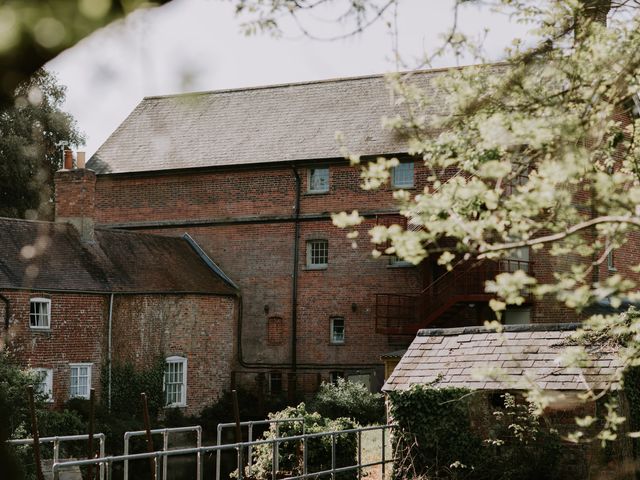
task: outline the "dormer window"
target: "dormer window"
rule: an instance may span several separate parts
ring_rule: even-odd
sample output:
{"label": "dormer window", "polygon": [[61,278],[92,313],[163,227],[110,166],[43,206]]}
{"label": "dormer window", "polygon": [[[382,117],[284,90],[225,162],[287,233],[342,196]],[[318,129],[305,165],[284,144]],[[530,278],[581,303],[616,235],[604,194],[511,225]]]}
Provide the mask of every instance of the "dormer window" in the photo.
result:
{"label": "dormer window", "polygon": [[38,298],[30,298],[30,327],[33,329],[37,329],[46,330],[50,329],[51,304],[51,300],[46,298]]}

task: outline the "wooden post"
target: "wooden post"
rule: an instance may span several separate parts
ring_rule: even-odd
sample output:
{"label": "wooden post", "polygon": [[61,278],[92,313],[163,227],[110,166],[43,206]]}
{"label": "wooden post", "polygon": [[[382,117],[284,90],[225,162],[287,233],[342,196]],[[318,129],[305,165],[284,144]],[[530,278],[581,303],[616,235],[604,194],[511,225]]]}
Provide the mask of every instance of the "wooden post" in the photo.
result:
{"label": "wooden post", "polygon": [[[239,406],[237,392],[236,390],[232,390],[232,397],[234,413],[235,425],[235,439],[236,443],[242,443],[242,435],[240,421]],[[239,479],[244,477],[244,465],[238,464]],[[241,447],[239,447],[239,453],[238,457],[241,462],[242,459],[242,454],[240,453]]]}
{"label": "wooden post", "polygon": [[[141,393],[141,397],[143,406],[143,413],[144,425],[146,432],[147,451],[150,453],[154,452],[153,442],[151,433],[149,412],[148,409],[148,403],[146,393]],[[149,458],[150,463],[151,473],[151,480],[156,480],[156,459],[152,457]]]}
{"label": "wooden post", "polygon": [[[95,455],[93,446],[94,434],[95,408],[95,389],[91,388],[90,391],[90,397],[89,402],[90,402],[88,442],[88,450],[87,459],[93,459]],[[93,480],[93,465],[89,464],[87,471],[87,480]]]}
{"label": "wooden post", "polygon": [[34,389],[32,385],[27,386],[27,390],[29,401],[32,428],[33,448],[36,467],[36,472],[37,480],[44,480],[42,469],[40,453],[39,434],[38,425],[35,408],[34,393]]}

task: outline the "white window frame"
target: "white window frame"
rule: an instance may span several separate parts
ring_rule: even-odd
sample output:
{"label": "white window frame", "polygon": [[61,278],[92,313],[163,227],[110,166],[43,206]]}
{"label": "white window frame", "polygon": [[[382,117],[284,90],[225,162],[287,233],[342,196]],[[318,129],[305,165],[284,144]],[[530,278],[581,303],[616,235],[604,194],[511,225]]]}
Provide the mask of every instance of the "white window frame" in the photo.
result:
{"label": "white window frame", "polygon": [[[163,390],[164,394],[165,408],[184,407],[187,405],[187,384],[188,362],[186,357],[178,356],[170,356],[165,359],[165,370],[163,378]],[[177,385],[181,385],[181,393],[179,401],[170,403],[168,401],[167,380],[168,368],[170,364],[178,364],[182,365],[182,383],[174,383]]]}
{"label": "white window frame", "polygon": [[[328,255],[329,247],[328,240],[324,239],[310,239],[312,240],[307,240],[306,245],[307,267],[309,269],[326,269],[328,266],[329,253]],[[326,263],[313,263],[314,259],[313,250],[315,245],[319,245],[321,244],[326,245]]]}
{"label": "white window frame", "polygon": [[607,267],[608,271],[612,272],[616,272],[617,270],[616,266],[615,265],[615,249],[612,248],[608,253],[607,256]]}
{"label": "white window frame", "polygon": [[[92,371],[93,363],[70,363],[69,365],[70,371],[69,382],[69,398],[78,398],[89,399],[92,385]],[[87,378],[86,393],[80,393],[76,392],[75,395],[73,391],[74,386],[73,385],[74,369],[78,369],[78,381],[79,379],[79,368],[87,367]]]}
{"label": "white window frame", "polygon": [[[399,162],[401,163],[397,166],[392,168],[391,175],[392,186],[395,188],[413,188],[415,181],[414,161]],[[410,172],[410,182],[409,180],[409,170]],[[406,168],[408,171],[404,171]]]}
{"label": "white window frame", "polygon": [[53,394],[53,369],[49,368],[32,368],[33,372],[40,377],[40,382],[38,386],[39,392],[45,395],[45,400],[47,403],[51,403],[54,401]]}
{"label": "white window frame", "polygon": [[[345,343],[346,335],[346,322],[344,317],[340,317],[336,316],[337,317],[331,317],[330,322],[330,343],[334,345],[342,345]],[[342,338],[336,337],[336,332],[335,327],[336,329],[335,321],[337,320],[342,321]]]}
{"label": "white window frame", "polygon": [[[34,330],[51,330],[51,299],[42,297],[30,297],[29,312],[29,327]],[[42,313],[32,314],[31,309],[33,304],[39,304],[46,305],[47,312],[45,317],[46,319],[46,325],[33,325],[33,319],[43,315]]]}
{"label": "white window frame", "polygon": [[[307,173],[308,180],[307,185],[307,193],[325,193],[329,192],[330,177],[329,174],[329,167],[309,167]],[[318,186],[314,180],[316,174],[318,174],[317,181],[321,184]]]}

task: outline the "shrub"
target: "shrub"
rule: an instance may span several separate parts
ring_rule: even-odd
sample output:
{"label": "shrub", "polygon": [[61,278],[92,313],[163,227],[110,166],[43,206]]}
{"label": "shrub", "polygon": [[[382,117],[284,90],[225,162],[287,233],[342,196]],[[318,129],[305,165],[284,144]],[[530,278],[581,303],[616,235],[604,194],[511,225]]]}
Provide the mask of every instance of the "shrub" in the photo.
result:
{"label": "shrub", "polygon": [[310,404],[309,410],[318,412],[321,416],[333,419],[344,417],[352,419],[362,425],[386,423],[386,418],[384,398],[381,394],[373,394],[362,384],[339,379],[336,384],[328,383],[323,383],[318,392]]}
{"label": "shrub", "polygon": [[[278,412],[269,415],[269,419],[304,418],[305,433],[313,433],[351,429],[357,426],[352,420],[346,418],[330,419],[323,417],[318,412],[310,413],[306,411],[305,403],[301,403],[296,407],[288,407]],[[307,443],[307,461],[308,473],[318,472],[331,469],[331,459],[332,439],[330,435],[309,439]],[[291,441],[279,442],[279,471],[284,472],[288,475],[301,475],[303,471],[302,461],[303,457],[302,442]],[[336,439],[335,453],[336,457],[336,467],[342,467],[355,465],[357,461],[357,438],[355,434],[337,434]],[[269,443],[253,447],[253,461],[251,471],[256,478],[263,479],[272,479],[272,467],[273,447]],[[301,435],[303,431],[301,422],[279,424],[279,438]],[[357,471],[353,471],[336,474],[336,478],[342,480],[357,478]],[[269,439],[276,438],[276,428],[274,424],[264,434],[264,438]]]}

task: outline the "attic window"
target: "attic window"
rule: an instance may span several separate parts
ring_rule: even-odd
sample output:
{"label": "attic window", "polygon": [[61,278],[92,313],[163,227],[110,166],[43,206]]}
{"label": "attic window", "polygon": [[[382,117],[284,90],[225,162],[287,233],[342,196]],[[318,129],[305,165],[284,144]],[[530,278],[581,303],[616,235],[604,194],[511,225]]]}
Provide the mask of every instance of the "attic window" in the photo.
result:
{"label": "attic window", "polygon": [[33,329],[37,329],[46,330],[50,329],[50,324],[51,300],[46,298],[40,298],[39,297],[30,299],[30,327]]}
{"label": "attic window", "polygon": [[329,168],[309,168],[308,173],[308,193],[325,193],[329,191]]}

